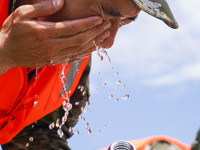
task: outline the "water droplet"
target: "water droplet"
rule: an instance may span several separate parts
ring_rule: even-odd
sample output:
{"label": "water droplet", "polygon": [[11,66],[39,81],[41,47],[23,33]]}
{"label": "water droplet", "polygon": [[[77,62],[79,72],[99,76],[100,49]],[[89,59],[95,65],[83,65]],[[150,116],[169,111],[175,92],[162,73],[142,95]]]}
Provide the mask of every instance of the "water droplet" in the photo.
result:
{"label": "water droplet", "polygon": [[33,142],[33,137],[29,137],[29,141],[32,142]]}
{"label": "water droplet", "polygon": [[87,128],[86,130],[88,135],[92,133],[90,132],[92,132],[90,128]]}
{"label": "water droplet", "polygon": [[68,116],[69,115],[69,111],[65,111],[65,114],[63,115]]}
{"label": "water droplet", "polygon": [[84,88],[84,86],[81,86],[81,87],[80,91],[83,92]]}
{"label": "water droplet", "polygon": [[84,90],[82,93],[83,97],[86,93]]}
{"label": "water droplet", "polygon": [[103,60],[103,56],[101,54],[100,58],[101,62]]}
{"label": "water droplet", "polygon": [[52,59],[50,62],[50,65],[54,65],[54,61]]}
{"label": "water droplet", "polygon": [[75,105],[79,105],[79,102],[76,102]]}
{"label": "water droplet", "polygon": [[129,94],[125,94],[124,98],[127,100],[128,98],[129,100]]}
{"label": "water droplet", "polygon": [[84,107],[81,107],[81,111],[84,112]]}
{"label": "water droplet", "polygon": [[103,82],[103,86],[106,86],[108,84],[105,82]]}
{"label": "water droplet", "polygon": [[119,75],[119,72],[115,72],[115,75]]}
{"label": "water droplet", "polygon": [[90,103],[89,100],[88,102],[87,100],[86,105],[88,105],[89,107]]}
{"label": "water droplet", "polygon": [[113,98],[113,94],[110,94],[109,97],[110,99]]}
{"label": "water droplet", "polygon": [[79,130],[76,130],[75,134],[78,135],[80,134]]}
{"label": "water droplet", "polygon": [[73,132],[73,128],[71,127],[69,127],[69,132],[72,133]]}
{"label": "water droplet", "polygon": [[50,124],[49,125],[49,129],[52,130],[55,126],[54,122]]}
{"label": "water droplet", "polygon": [[101,130],[98,130],[97,133],[100,134],[101,132]]}
{"label": "water droplet", "polygon": [[83,121],[85,121],[85,118],[82,116],[80,116],[80,119]]}
{"label": "water droplet", "polygon": [[27,143],[26,142],[25,147],[29,147],[29,143]]}
{"label": "water droplet", "polygon": [[122,84],[122,88],[125,88],[125,84],[123,82]]}
{"label": "water droplet", "polygon": [[116,80],[115,84],[116,83],[117,84],[121,84],[121,81],[120,80]]}
{"label": "water droplet", "polygon": [[56,122],[56,127],[59,127],[59,119],[57,119]]}
{"label": "water droplet", "polygon": [[80,86],[79,84],[78,89],[81,89],[81,85]]}
{"label": "water droplet", "polygon": [[57,133],[60,137],[61,138],[62,138],[64,134],[62,130],[59,128],[57,131]]}
{"label": "water droplet", "polygon": [[122,95],[121,98],[122,99],[126,100],[129,99],[129,94],[124,94],[126,95]]}
{"label": "water droplet", "polygon": [[34,101],[34,107],[36,107],[38,103],[38,101]]}
{"label": "water droplet", "polygon": [[70,111],[72,108],[72,104],[68,102],[64,101],[63,102],[63,110],[66,111]]}
{"label": "water droplet", "polygon": [[67,109],[69,112],[72,108],[72,104],[71,103],[67,103]]}
{"label": "water droplet", "polygon": [[119,98],[116,98],[115,100],[116,102],[119,101]]}
{"label": "water droplet", "polygon": [[62,124],[64,125],[67,120],[67,116],[65,114],[62,118]]}

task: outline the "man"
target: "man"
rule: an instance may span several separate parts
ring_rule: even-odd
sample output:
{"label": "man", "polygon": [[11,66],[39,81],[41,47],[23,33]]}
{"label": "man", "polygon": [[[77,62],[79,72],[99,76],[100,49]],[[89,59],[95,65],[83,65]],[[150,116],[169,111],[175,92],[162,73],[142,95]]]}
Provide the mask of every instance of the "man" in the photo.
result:
{"label": "man", "polygon": [[[50,7],[42,7],[44,16],[39,13],[32,15],[36,8],[37,9],[39,5],[38,0],[32,1],[25,0],[21,0],[16,4],[20,7],[16,9],[16,16],[13,12],[14,23],[20,20],[24,21],[22,25],[26,25],[27,21],[27,17],[37,18],[36,26],[42,27],[46,24],[44,22],[48,20],[56,22],[61,21],[67,20],[71,20],[93,16],[100,16],[104,21],[102,26],[98,27],[94,30],[92,38],[89,38],[88,33],[84,35],[86,35],[86,39],[82,40],[80,45],[76,45],[72,41],[73,38],[68,39],[69,37],[65,35],[60,36],[61,40],[57,41],[53,40],[48,40],[50,35],[56,36],[61,32],[54,32],[48,31],[47,33],[47,28],[41,28],[41,33],[36,33],[40,35],[39,39],[32,38],[37,41],[35,42],[40,41],[38,45],[34,44],[34,42],[29,42],[33,49],[37,51],[37,48],[45,47],[51,42],[55,42],[53,49],[53,50],[47,46],[49,57],[40,57],[40,52],[34,60],[30,53],[31,59],[24,59],[27,61],[23,61],[22,53],[14,53],[18,56],[12,57],[11,61],[7,61],[6,56],[7,58],[11,55],[4,55],[5,64],[7,63],[6,67],[4,71],[10,68],[15,67],[21,66],[30,67],[40,67],[48,65],[52,65],[51,61],[56,64],[67,62],[72,63],[72,62],[88,55],[94,50],[95,46],[93,40],[99,46],[104,48],[108,48],[112,46],[114,42],[115,37],[118,30],[120,26],[130,23],[137,16],[141,9],[158,18],[163,20],[166,24],[173,28],[177,28],[178,26],[167,4],[164,0],[150,1],[145,0],[141,1],[135,0],[136,1],[126,0],[109,0],[111,1],[103,0],[65,0],[64,5],[58,0],[56,1],[62,9],[55,14],[51,13],[47,13],[49,8]],[[6,150],[9,146],[19,149],[26,149],[24,146],[24,136],[32,136],[36,135],[35,141],[29,146],[33,145],[34,149],[58,149],[62,146],[62,149],[68,149],[65,139],[69,137],[70,133],[64,137],[60,140],[57,135],[56,130],[48,130],[46,122],[41,120],[42,123],[37,126],[40,126],[31,131],[31,130],[26,128],[24,132],[22,131],[10,144],[3,146]],[[61,128],[68,128],[72,126],[68,124],[70,120]],[[54,26],[57,26],[63,30],[62,26],[63,22],[59,24],[54,24]],[[94,32],[99,29],[99,36],[95,36]],[[56,109],[56,106],[47,111],[48,113]],[[67,43],[71,49],[65,50],[67,45],[62,43]],[[72,120],[77,117],[80,113],[73,116],[71,116]],[[43,148],[39,147],[39,141],[43,144]],[[61,51],[54,53],[54,49],[58,49]],[[6,28],[4,25],[2,31],[6,32]],[[46,1],[42,1],[43,6],[45,6]],[[30,118],[31,114],[27,114],[27,118]],[[35,129],[40,132],[33,133]],[[58,113],[57,117],[64,112]],[[51,30],[52,24],[48,26]],[[62,129],[66,131],[66,134],[68,131],[68,129]],[[10,49],[10,45],[7,45],[7,48]],[[53,105],[50,102],[47,106]],[[73,28],[71,28],[72,33],[74,33]],[[32,37],[28,37],[30,41],[31,41]],[[13,65],[12,60],[13,59],[15,60]],[[100,27],[104,26],[104,30]],[[44,138],[40,135],[44,134]],[[32,4],[30,5],[23,5],[25,4]],[[16,119],[12,118],[11,121]],[[72,45],[68,44],[72,42]],[[78,54],[72,54],[76,52]],[[48,67],[47,69],[44,71],[48,71]],[[39,105],[42,102],[38,102]],[[56,118],[51,116],[50,118]],[[38,136],[39,140],[36,140]],[[80,54],[80,49],[82,51]],[[73,108],[71,112],[73,113]],[[45,127],[42,125],[45,124]],[[20,60],[17,58],[21,58]],[[75,96],[76,90],[74,94]]]}

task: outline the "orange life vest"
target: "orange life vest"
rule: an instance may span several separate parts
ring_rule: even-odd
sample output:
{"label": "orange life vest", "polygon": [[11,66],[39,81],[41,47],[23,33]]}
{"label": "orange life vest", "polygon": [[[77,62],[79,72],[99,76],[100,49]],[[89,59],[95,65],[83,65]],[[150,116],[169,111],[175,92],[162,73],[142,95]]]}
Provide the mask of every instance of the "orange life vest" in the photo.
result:
{"label": "orange life vest", "polygon": [[[63,86],[58,72],[62,72],[62,65],[58,65],[54,66],[47,66],[42,68],[38,73],[38,81],[33,78],[28,82],[28,75],[27,68],[20,67],[11,69],[4,74],[0,76],[0,88],[1,86],[0,95],[0,144],[4,144],[10,141],[14,137],[26,126],[34,122],[55,110],[63,104],[64,98],[60,96]],[[74,79],[70,89],[68,93],[68,98],[72,95],[76,88],[89,59],[89,57],[83,59],[76,73],[75,79]],[[1,16],[0,21],[2,24],[8,15],[8,7],[9,3],[8,0],[0,0],[0,12]],[[67,75],[71,65],[67,64],[63,74]],[[38,103],[34,108],[34,102],[37,101]]]}

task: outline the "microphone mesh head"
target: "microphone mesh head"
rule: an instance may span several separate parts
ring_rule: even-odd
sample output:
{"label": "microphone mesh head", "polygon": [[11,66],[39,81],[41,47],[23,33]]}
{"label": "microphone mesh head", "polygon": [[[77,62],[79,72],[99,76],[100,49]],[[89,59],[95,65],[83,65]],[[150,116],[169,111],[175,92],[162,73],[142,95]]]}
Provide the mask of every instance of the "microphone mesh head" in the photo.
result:
{"label": "microphone mesh head", "polygon": [[131,144],[125,141],[117,141],[113,143],[112,143],[108,150],[136,150],[136,148]]}

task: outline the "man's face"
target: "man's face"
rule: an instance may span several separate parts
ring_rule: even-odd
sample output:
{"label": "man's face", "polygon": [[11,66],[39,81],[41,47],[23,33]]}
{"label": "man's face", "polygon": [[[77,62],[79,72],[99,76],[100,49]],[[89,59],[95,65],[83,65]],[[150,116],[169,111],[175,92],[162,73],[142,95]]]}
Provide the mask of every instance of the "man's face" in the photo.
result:
{"label": "man's face", "polygon": [[63,9],[57,14],[51,17],[54,19],[56,19],[56,21],[61,21],[57,19],[59,19],[63,20],[70,19],[76,19],[93,16],[97,15],[101,16],[104,20],[111,21],[112,25],[109,30],[111,34],[110,35],[105,41],[101,43],[101,46],[105,48],[109,48],[113,45],[116,34],[118,30],[122,25],[130,23],[137,16],[141,9],[137,6],[130,0],[65,0],[65,5]]}
{"label": "man's face", "polygon": [[[113,25],[109,28],[110,32],[110,36],[105,40],[101,43],[101,47],[105,48],[109,48],[113,45],[116,34],[118,30],[121,26],[129,23],[133,21],[138,14],[139,13],[141,9],[137,6],[130,0],[65,0],[65,2],[64,6],[61,11],[51,16],[43,18],[46,20],[53,21],[62,21],[66,20],[77,19],[94,16],[100,16],[106,21],[110,21]],[[30,4],[31,3],[38,0],[29,0]],[[26,1],[27,4],[27,0],[23,0]]]}

